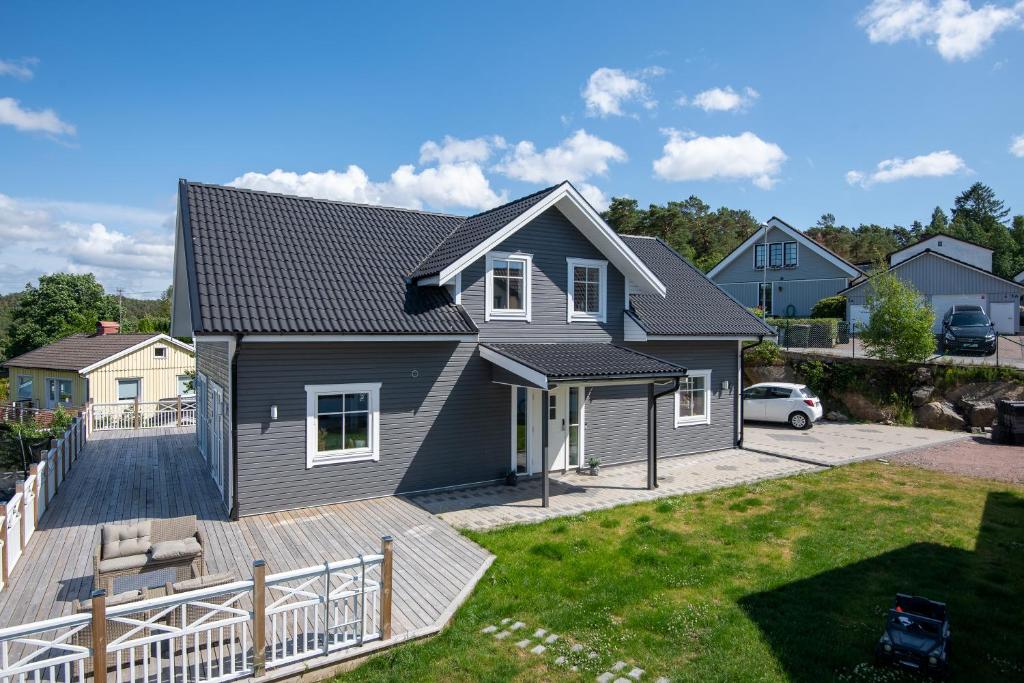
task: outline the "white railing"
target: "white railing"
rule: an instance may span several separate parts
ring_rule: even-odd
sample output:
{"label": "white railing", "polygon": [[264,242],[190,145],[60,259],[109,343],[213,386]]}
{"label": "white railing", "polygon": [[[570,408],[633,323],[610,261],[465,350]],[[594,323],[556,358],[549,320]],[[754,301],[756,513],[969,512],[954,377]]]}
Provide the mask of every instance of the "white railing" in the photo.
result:
{"label": "white railing", "polygon": [[105,608],[104,591],[96,591],[87,612],[0,630],[0,683],[83,683],[90,672],[105,671],[112,683],[213,683],[265,675],[268,670],[295,664],[307,669],[318,667],[316,660],[371,641],[391,638],[392,548],[390,538],[385,538],[380,553],[267,576],[263,562],[256,562],[252,579]]}
{"label": "white railing", "polygon": [[115,403],[92,404],[92,428],[98,430],[124,430],[195,425],[196,405],[195,397],[174,397],[151,402],[124,401]]}
{"label": "white railing", "polygon": [[20,559],[27,544],[34,534],[39,521],[48,508],[51,500],[57,493],[66,475],[77,460],[80,452],[88,440],[88,425],[90,421],[91,408],[88,404],[79,416],[74,419],[61,438],[50,441],[52,446],[41,458],[40,462],[30,466],[30,473],[24,482],[18,484],[15,496],[0,508],[0,589],[6,587],[11,573]]}

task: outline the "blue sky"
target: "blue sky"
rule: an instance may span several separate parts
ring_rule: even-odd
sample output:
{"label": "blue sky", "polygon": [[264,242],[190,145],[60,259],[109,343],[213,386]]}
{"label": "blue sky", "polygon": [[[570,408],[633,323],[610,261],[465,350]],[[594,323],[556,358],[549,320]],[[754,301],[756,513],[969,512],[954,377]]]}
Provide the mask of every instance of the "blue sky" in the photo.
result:
{"label": "blue sky", "polygon": [[977,179],[988,184],[1015,210],[1024,213],[1024,36],[1024,2],[865,0],[823,3],[403,3],[387,6],[375,3],[7,3],[0,7],[0,293],[17,289],[42,272],[67,269],[96,272],[106,287],[151,296],[169,283],[176,178],[469,213],[569,177],[598,205],[619,194],[634,197],[643,205],[698,195],[714,207],[748,208],[762,221],[775,214],[803,228],[828,210],[842,222],[908,223],[927,216]]}

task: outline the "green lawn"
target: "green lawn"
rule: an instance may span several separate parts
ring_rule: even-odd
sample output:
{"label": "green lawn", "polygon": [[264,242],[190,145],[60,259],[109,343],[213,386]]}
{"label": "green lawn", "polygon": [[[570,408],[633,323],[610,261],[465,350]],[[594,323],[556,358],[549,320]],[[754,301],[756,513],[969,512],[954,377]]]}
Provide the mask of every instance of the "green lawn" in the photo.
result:
{"label": "green lawn", "polygon": [[[341,680],[423,681],[590,680],[619,658],[647,670],[644,681],[667,675],[672,680],[900,680],[902,676],[869,667],[885,611],[898,590],[949,602],[955,643],[952,657],[955,680],[1024,680],[1024,641],[1019,622],[1024,616],[1024,488],[872,462],[783,480],[630,506],[471,536],[498,558],[446,631],[431,640],[399,647],[371,660]],[[517,650],[512,639],[498,642],[479,629],[510,617],[564,636],[557,646],[541,657]],[[595,662],[573,655],[581,669],[574,675],[553,661],[576,641],[601,654]]]}

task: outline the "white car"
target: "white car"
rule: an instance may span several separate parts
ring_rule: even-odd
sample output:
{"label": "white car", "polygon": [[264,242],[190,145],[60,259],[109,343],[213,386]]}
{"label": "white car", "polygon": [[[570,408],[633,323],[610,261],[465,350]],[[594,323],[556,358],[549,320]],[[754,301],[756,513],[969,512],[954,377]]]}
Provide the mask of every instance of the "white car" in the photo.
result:
{"label": "white car", "polygon": [[823,408],[820,399],[806,385],[789,383],[769,382],[752,385],[743,391],[743,420],[781,422],[788,423],[794,428],[802,430],[810,428],[814,422],[822,418]]}

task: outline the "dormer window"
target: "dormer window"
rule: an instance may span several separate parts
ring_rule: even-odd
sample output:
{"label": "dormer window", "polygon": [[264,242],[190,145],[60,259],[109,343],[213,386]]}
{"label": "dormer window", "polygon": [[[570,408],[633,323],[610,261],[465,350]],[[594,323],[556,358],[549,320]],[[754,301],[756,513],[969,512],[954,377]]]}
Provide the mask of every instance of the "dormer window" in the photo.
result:
{"label": "dormer window", "polygon": [[568,313],[567,322],[579,321],[606,322],[607,261],[568,258],[567,307]]}
{"label": "dormer window", "polygon": [[487,274],[486,281],[487,297],[486,320],[530,320],[530,300],[532,256],[528,254],[491,252],[487,255],[486,262]]}
{"label": "dormer window", "polygon": [[160,360],[164,360],[167,356],[167,347],[161,346],[155,346],[153,350],[154,358]]}

